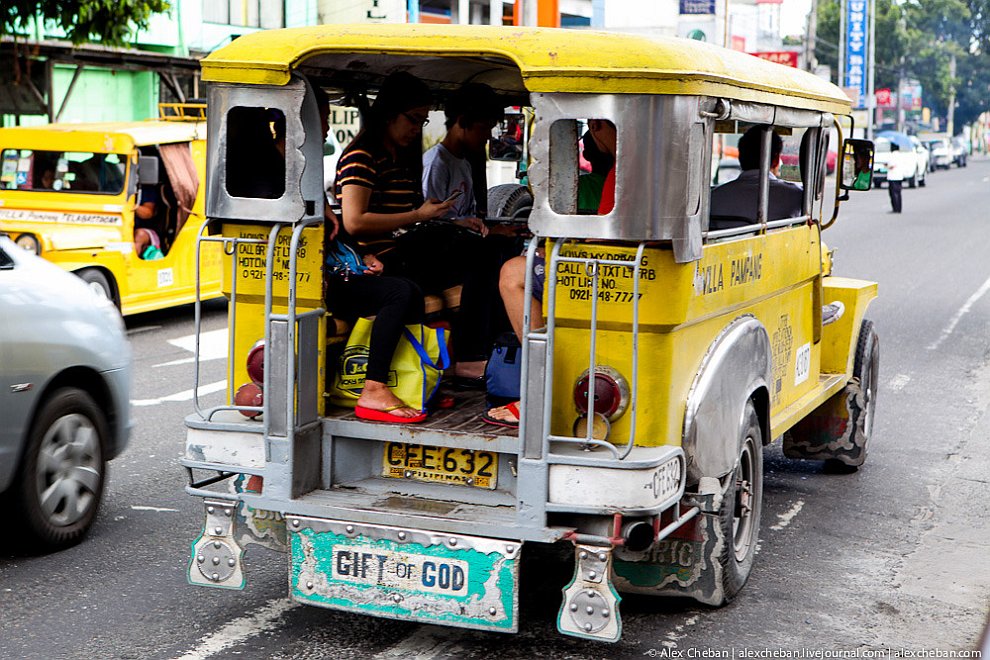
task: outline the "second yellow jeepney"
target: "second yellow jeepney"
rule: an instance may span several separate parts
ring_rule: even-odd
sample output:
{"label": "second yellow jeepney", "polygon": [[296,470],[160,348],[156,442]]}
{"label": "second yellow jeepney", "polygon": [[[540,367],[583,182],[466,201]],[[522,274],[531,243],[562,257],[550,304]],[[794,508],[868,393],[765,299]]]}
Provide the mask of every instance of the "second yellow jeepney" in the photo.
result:
{"label": "second yellow jeepney", "polygon": [[[254,379],[265,395],[262,405],[234,402],[190,414],[184,464],[191,476],[188,493],[205,498],[206,525],[192,548],[188,580],[199,585],[242,589],[245,579],[241,558],[246,542],[287,548],[290,594],[299,602],[379,616],[507,632],[519,629],[519,553],[526,543],[572,542],[575,567],[556,621],[564,634],[606,641],[621,637],[620,592],[686,596],[717,606],[734,598],[750,575],[759,536],[764,446],[783,436],[785,453],[852,471],[864,462],[872,427],[880,344],[865,313],[877,284],[834,276],[820,232],[835,220],[845,189],[869,189],[871,145],[845,140],[833,197],[826,194],[827,136],[851,105],[840,89],[809,74],[694,41],[559,30],[454,26],[329,26],[249,34],[203,60],[204,78],[211,82],[209,215],[230,258],[231,388]],[[344,328],[323,310],[322,136],[314,86],[335,98],[374,97],[386,76],[401,69],[424,80],[439,101],[466,81],[486,83],[511,106],[522,106],[535,117],[528,147],[532,240],[526,252],[531,274],[540,246],[546,250],[545,325],[525,318],[519,431],[482,424],[483,396],[463,396],[454,409],[434,412],[424,425],[375,424],[329,404],[326,395],[337,361],[327,358]],[[736,135],[761,125],[758,216],[748,222],[709,213],[712,146],[718,134]],[[615,207],[589,216],[577,211],[579,128],[590,119],[607,119],[617,128]],[[225,160],[228,143],[251,114],[286,118],[284,178],[257,195],[238,178],[255,174]],[[795,217],[769,218],[772,131],[793,142],[803,202]]]}
{"label": "second yellow jeepney", "polygon": [[[10,235],[16,243],[86,280],[97,292],[113,300],[125,315],[191,303],[196,299],[198,271],[200,296],[205,299],[220,296],[220,246],[207,244],[202,255],[197,257],[197,238],[205,226],[204,201],[206,146],[205,106],[164,109],[160,120],[95,124],[58,124],[0,129],[0,230]],[[155,259],[142,258],[135,249],[135,207],[152,194],[156,201],[155,216],[147,221],[159,237],[159,251],[148,254]]]}

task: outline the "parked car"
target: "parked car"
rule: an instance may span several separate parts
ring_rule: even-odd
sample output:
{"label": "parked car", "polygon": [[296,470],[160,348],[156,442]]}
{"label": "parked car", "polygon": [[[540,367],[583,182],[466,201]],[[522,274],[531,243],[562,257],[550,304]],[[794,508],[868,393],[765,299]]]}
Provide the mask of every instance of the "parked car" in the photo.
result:
{"label": "parked car", "polygon": [[130,408],[131,354],[120,313],[108,298],[96,295],[86,282],[24,249],[0,233],[0,449],[0,509],[5,513],[5,537],[31,550],[49,551],[64,548],[81,540],[92,525],[104,491],[107,461],[118,455],[128,442],[131,427]]}
{"label": "parked car", "polygon": [[930,171],[937,169],[949,169],[953,161],[952,146],[950,140],[946,138],[929,139],[926,143],[929,149],[930,159]]}
{"label": "parked car", "polygon": [[961,136],[955,136],[951,141],[953,163],[960,167],[966,167],[969,153],[969,145],[967,140]]}
{"label": "parked car", "polygon": [[905,184],[911,188],[918,186],[925,186],[929,163],[929,153],[917,138],[900,132],[892,131],[882,131],[877,134],[874,162],[873,179],[874,187],[880,187],[887,179],[887,166],[890,156],[892,143],[897,144],[899,149],[902,153],[909,154],[913,163],[904,179]]}

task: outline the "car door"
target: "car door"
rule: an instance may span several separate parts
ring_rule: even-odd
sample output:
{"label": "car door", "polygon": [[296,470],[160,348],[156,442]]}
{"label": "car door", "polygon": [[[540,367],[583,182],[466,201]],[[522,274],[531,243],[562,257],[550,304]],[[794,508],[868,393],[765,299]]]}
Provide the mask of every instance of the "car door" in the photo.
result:
{"label": "car door", "polygon": [[15,414],[15,405],[11,379],[13,375],[8,367],[11,342],[7,320],[7,312],[10,305],[10,297],[15,294],[13,280],[18,276],[15,272],[15,262],[5,249],[13,243],[0,243],[0,420],[5,420],[0,426],[0,491],[4,491],[13,475],[13,470],[19,450],[19,439],[12,424],[7,420],[12,420]]}

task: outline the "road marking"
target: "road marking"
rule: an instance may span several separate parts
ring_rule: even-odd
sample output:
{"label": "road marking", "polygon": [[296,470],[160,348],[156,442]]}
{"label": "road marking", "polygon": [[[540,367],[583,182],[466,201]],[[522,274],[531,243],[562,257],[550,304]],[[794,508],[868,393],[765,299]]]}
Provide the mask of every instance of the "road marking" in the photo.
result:
{"label": "road marking", "polygon": [[934,342],[928,346],[928,350],[935,350],[949,337],[962,317],[969,312],[972,306],[984,295],[990,290],[990,277],[983,284],[964,304],[956,313],[942,332],[941,336]]}
{"label": "road marking", "polygon": [[[131,400],[131,405],[135,407],[140,407],[156,405],[167,402],[181,402],[193,400],[194,394],[194,389],[190,389],[178,393],[155,399],[137,400]],[[199,386],[198,391],[200,396],[224,390],[227,386],[227,381],[223,380],[217,382]]]}
{"label": "road marking", "polygon": [[282,598],[269,601],[251,614],[231,621],[215,632],[205,637],[197,647],[173,660],[201,660],[221,652],[230,647],[242,643],[248,639],[273,628],[278,621],[286,612],[300,606],[287,598]]}
{"label": "road marking", "polygon": [[149,332],[154,330],[161,329],[161,325],[150,325],[148,326],[142,326],[134,328],[129,329],[126,334],[129,336],[146,332]]}
{"label": "road marking", "polygon": [[911,380],[911,376],[904,374],[898,374],[889,380],[888,385],[888,389],[895,392],[903,389]]}
{"label": "road marking", "polygon": [[150,506],[133,505],[130,507],[132,510],[139,511],[166,512],[179,512],[179,510],[171,508],[156,507]]}
{"label": "road marking", "polygon": [[799,500],[786,512],[778,515],[779,522],[776,524],[770,527],[771,530],[780,531],[789,525],[794,518],[802,509],[804,505],[804,500]]}
{"label": "road marking", "polygon": [[[228,336],[226,328],[200,333],[200,362],[227,358],[228,350]],[[195,353],[195,333],[181,337],[168,340],[168,343],[191,353]],[[153,365],[154,368],[193,363],[196,358],[193,356]]]}
{"label": "road marking", "polygon": [[451,639],[450,631],[423,626],[399,642],[373,656],[374,660],[384,660],[398,658],[413,660],[431,660],[438,657],[447,658],[465,657],[468,653]]}

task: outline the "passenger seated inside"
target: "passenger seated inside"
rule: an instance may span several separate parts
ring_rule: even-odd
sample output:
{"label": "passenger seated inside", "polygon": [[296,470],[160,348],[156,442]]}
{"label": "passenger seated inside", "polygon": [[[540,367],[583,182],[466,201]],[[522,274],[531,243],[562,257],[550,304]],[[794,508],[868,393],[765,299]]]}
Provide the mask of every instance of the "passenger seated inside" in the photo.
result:
{"label": "passenger seated inside", "polygon": [[[140,185],[139,196],[134,212],[134,245],[135,251],[139,258],[146,260],[154,260],[164,258],[159,230],[158,215],[160,211],[160,194],[157,185]],[[142,155],[151,155],[146,152]]]}
{"label": "passenger seated inside", "polygon": [[[739,140],[738,146],[741,174],[734,180],[721,185],[712,190],[710,202],[711,229],[725,229],[737,225],[731,222],[738,219],[738,223],[747,222],[752,225],[758,222],[761,144],[764,125],[753,125]],[[779,179],[780,157],[783,147],[782,138],[771,129],[771,149],[770,158],[768,220],[802,216],[803,212],[803,190],[799,185]]]}

